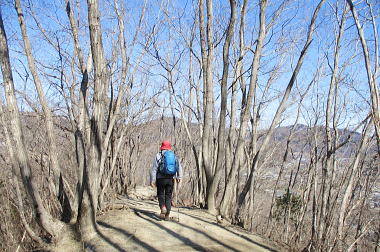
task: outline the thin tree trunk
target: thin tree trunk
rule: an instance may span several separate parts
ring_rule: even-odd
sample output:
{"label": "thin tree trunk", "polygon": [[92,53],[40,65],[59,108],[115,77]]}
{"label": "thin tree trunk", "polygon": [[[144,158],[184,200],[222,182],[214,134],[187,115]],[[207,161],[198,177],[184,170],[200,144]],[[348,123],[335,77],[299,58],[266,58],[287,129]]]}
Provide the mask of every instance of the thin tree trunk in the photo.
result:
{"label": "thin tree trunk", "polygon": [[105,179],[103,187],[102,186],[101,191],[99,194],[99,205],[102,205],[105,192],[110,182],[111,178],[111,177],[116,166],[117,157],[118,157],[121,147],[124,142],[124,138],[127,128],[128,127],[124,127],[122,131],[116,147],[116,149],[113,155],[112,160],[108,174],[108,175]]}
{"label": "thin tree trunk", "polygon": [[[344,32],[345,19],[345,15],[347,10],[345,6],[343,12],[339,26],[339,31],[336,37],[335,47],[334,54],[334,60],[331,78],[329,91],[327,99],[326,112],[325,122],[326,144],[326,155],[324,159],[324,163],[322,166],[322,182],[321,189],[322,201],[320,205],[320,215],[319,238],[321,242],[327,241],[326,236],[326,232],[329,227],[327,221],[327,216],[330,215],[331,204],[329,202],[332,184],[333,183],[332,178],[333,171],[332,171],[335,161],[335,156],[334,152],[336,140],[338,136],[335,133],[335,137],[334,144],[332,139],[331,128],[336,132],[334,120],[335,116],[333,116],[331,111],[333,106],[337,102],[334,98],[334,94],[336,94],[338,89],[337,76],[339,68],[339,64],[340,42]],[[332,120],[332,126],[329,125]]]}
{"label": "thin tree trunk", "polygon": [[100,162],[103,151],[105,151],[103,147],[104,109],[104,98],[106,83],[106,69],[104,60],[99,9],[98,0],[88,0],[88,18],[90,33],[91,51],[94,69],[94,84],[93,107],[93,114],[91,118],[91,132],[89,146],[87,151],[88,155],[88,162],[84,167],[81,200],[79,204],[78,217],[78,227],[83,241],[91,238],[95,235],[97,229],[96,218],[96,212],[98,205],[98,192],[100,184]]}
{"label": "thin tree trunk", "polygon": [[204,5],[204,0],[199,0],[199,26],[201,48],[202,62],[204,94],[203,97],[204,119],[202,139],[202,157],[203,165],[206,176],[207,185],[206,186],[206,195],[209,194],[210,187],[213,177],[212,167],[213,168],[211,153],[213,153],[212,145],[213,105],[213,84],[212,65],[214,53],[213,32],[213,17],[212,0],[206,0],[207,10],[207,29],[205,28]]}
{"label": "thin tree trunk", "polygon": [[[236,64],[235,71],[235,78],[231,85],[232,94],[231,95],[230,123],[229,131],[228,136],[227,142],[228,144],[225,153],[225,184],[227,184],[227,178],[232,168],[233,156],[235,156],[235,146],[237,129],[236,128],[237,102],[237,82],[239,82],[241,87],[245,89],[245,80],[243,74],[243,69],[244,57],[246,49],[245,44],[245,19],[247,10],[247,6],[248,0],[244,0],[240,12],[239,42],[239,57]],[[243,101],[246,95],[244,90],[243,95]]]}
{"label": "thin tree trunk", "polygon": [[18,210],[20,217],[22,223],[24,227],[26,232],[32,240],[36,242],[41,245],[46,245],[42,238],[40,237],[32,230],[25,217],[25,212],[24,208],[23,201],[17,176],[18,176],[19,172],[17,170],[17,166],[18,166],[14,152],[13,145],[12,145],[9,132],[5,122],[5,117],[4,119],[5,114],[3,110],[3,105],[4,104],[0,103],[0,112],[1,122],[3,126],[5,138],[6,138],[6,143],[8,150],[12,168],[12,177],[13,183],[16,189],[16,195],[18,203]]}
{"label": "thin tree trunk", "polygon": [[16,158],[25,187],[31,198],[37,220],[41,227],[53,237],[53,240],[57,238],[62,227],[63,227],[63,223],[53,218],[46,210],[43,205],[34,176],[31,170],[24,141],[24,137],[21,125],[20,117],[16,99],[12,73],[9,57],[7,39],[3,23],[2,15],[0,10],[0,58],[5,94],[10,117],[10,122],[12,134],[16,142],[15,146],[17,155]]}
{"label": "thin tree trunk", "polygon": [[[49,107],[43,90],[41,81],[35,64],[35,60],[32,53],[32,50],[27,32],[26,27],[25,21],[20,2],[20,0],[15,0],[15,8],[18,15],[18,19],[22,34],[24,46],[25,53],[27,57],[28,65],[33,77],[35,86],[38,94],[39,100],[42,106],[44,115],[47,136],[48,140],[49,150],[49,155],[54,177],[55,195],[57,196],[63,192],[59,192],[59,179],[62,175],[62,174],[58,159],[58,151],[56,143],[52,114]],[[71,207],[69,203],[68,208],[63,208],[63,212],[62,215],[71,215]],[[59,202],[62,204],[64,200],[68,201],[67,196]],[[64,191],[62,195],[66,195]]]}
{"label": "thin tree trunk", "polygon": [[262,144],[256,154],[251,168],[249,178],[242,192],[239,197],[239,204],[241,204],[245,199],[250,187],[252,186],[255,172],[257,170],[258,162],[264,149],[268,143],[273,133],[274,129],[277,125],[281,117],[286,105],[291,91],[303,63],[304,58],[312,41],[312,37],[314,32],[315,27],[315,23],[320,9],[326,0],[321,0],[318,5],[314,11],[312,19],[309,28],[307,39],[299,57],[297,64],[280,103],[275,114],[270,127],[264,139]]}
{"label": "thin tree trunk", "polygon": [[342,251],[344,250],[343,246],[344,240],[344,230],[345,222],[347,215],[347,211],[349,204],[350,198],[352,197],[354,180],[357,175],[357,171],[359,167],[359,164],[363,155],[363,149],[368,145],[369,133],[372,128],[373,123],[371,119],[364,131],[362,140],[358,148],[350,173],[349,179],[347,185],[345,189],[344,194],[339,213],[338,231],[339,245],[339,250]]}
{"label": "thin tree trunk", "polygon": [[83,54],[80,46],[78,34],[77,21],[76,21],[70,4],[70,0],[66,0],[66,12],[69,19],[70,24],[71,28],[71,34],[73,38],[75,51],[75,55],[79,62],[80,70],[81,68],[82,77],[79,95],[79,117],[77,127],[75,134],[76,152],[76,156],[78,167],[77,173],[78,177],[76,188],[77,197],[74,203],[75,211],[73,216],[76,220],[79,203],[83,189],[82,183],[83,179],[84,168],[86,164],[85,151],[85,144],[86,133],[88,113],[87,108],[87,100],[88,78],[89,72],[91,72],[92,64],[92,58],[90,52],[87,60],[87,64],[85,64]]}
{"label": "thin tree trunk", "polygon": [[226,217],[229,213],[229,209],[233,194],[233,189],[236,182],[236,176],[239,165],[243,157],[244,146],[244,142],[250,111],[252,104],[252,100],[256,90],[258,74],[258,70],[260,63],[261,52],[263,46],[266,33],[265,22],[265,12],[267,5],[267,0],[261,0],[260,3],[260,23],[259,36],[257,42],[254,56],[251,67],[251,75],[249,89],[247,98],[247,102],[242,109],[241,122],[236,150],[231,170],[227,178],[225,190],[220,209],[221,214]]}
{"label": "thin tree trunk", "polygon": [[[118,39],[121,53],[122,65],[122,69],[120,77],[120,86],[117,98],[114,106],[111,105],[109,111],[109,121],[108,121],[105,135],[101,142],[102,147],[100,148],[103,150],[100,159],[100,168],[99,177],[101,178],[103,175],[105,166],[104,166],[107,156],[107,149],[109,145],[116,122],[119,117],[119,112],[121,108],[121,103],[124,98],[126,93],[129,93],[131,86],[126,83],[126,78],[128,70],[128,59],[126,51],[126,47],[127,45],[124,34],[125,31],[123,15],[124,9],[121,5],[121,10],[119,10],[119,5],[118,0],[115,0],[115,11],[118,18],[119,34]],[[135,43],[136,37],[141,27],[141,23],[143,18],[145,14],[145,5],[142,12],[140,16],[140,21],[133,39],[133,44]],[[105,84],[106,79],[104,75],[104,85],[101,96],[104,97],[105,93],[106,83]],[[144,52],[138,58],[135,64],[138,65],[142,59]],[[136,66],[131,75],[132,81],[137,69],[137,68]],[[102,56],[102,64],[105,72],[105,60]],[[103,46],[101,45],[98,50],[103,52]],[[150,39],[148,39],[145,44],[146,46],[150,43]],[[104,105],[100,103],[103,108]],[[143,3],[146,4],[146,1]]]}
{"label": "thin tree trunk", "polygon": [[216,209],[215,200],[216,193],[224,163],[225,155],[224,156],[226,146],[225,143],[225,136],[226,130],[225,126],[226,122],[227,100],[227,86],[229,67],[229,50],[232,38],[234,33],[234,29],[236,18],[236,0],[230,0],[230,17],[226,38],[223,49],[223,72],[221,84],[221,106],[219,123],[218,136],[218,149],[216,165],[216,171],[208,192],[207,199],[208,211],[213,214],[217,213]]}
{"label": "thin tree trunk", "polygon": [[[366,41],[364,32],[360,23],[358,15],[352,1],[350,0],[346,0],[349,5],[355,22],[362,47],[363,53],[364,55],[365,65],[367,73],[368,83],[370,88],[372,111],[372,115],[374,122],[376,135],[377,135],[378,150],[380,151],[380,99],[377,82],[377,75],[376,77],[378,66],[378,60],[379,56],[378,54],[377,33],[376,26],[374,23],[375,43],[376,51],[375,59],[376,57],[375,74],[372,73],[371,64],[368,46]],[[372,10],[370,5],[370,9],[372,13]]]}

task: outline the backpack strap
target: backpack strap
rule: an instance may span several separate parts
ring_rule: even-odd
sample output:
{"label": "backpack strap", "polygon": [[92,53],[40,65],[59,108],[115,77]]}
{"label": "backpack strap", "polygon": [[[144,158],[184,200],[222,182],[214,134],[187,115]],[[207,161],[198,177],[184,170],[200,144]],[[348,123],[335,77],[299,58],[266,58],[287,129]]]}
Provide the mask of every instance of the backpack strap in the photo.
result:
{"label": "backpack strap", "polygon": [[159,153],[160,154],[157,160],[157,172],[163,175],[161,172],[161,165],[163,165],[164,159],[163,151],[161,149]]}
{"label": "backpack strap", "polygon": [[162,149],[160,152],[159,162],[162,163],[164,159],[164,155]]}

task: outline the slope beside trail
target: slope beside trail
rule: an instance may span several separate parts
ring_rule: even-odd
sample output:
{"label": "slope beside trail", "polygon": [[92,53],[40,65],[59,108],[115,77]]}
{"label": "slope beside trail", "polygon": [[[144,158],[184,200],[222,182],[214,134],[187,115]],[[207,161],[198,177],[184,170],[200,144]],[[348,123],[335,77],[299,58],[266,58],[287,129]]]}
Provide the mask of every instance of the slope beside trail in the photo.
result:
{"label": "slope beside trail", "polygon": [[96,252],[111,251],[259,251],[286,251],[283,249],[277,248],[264,239],[229,225],[216,224],[216,218],[203,210],[191,208],[179,208],[173,207],[171,215],[174,220],[168,221],[161,221],[158,216],[159,212],[157,201],[151,200],[124,198],[119,198],[115,204],[124,206],[120,209],[113,209],[98,217],[98,222],[99,226],[98,235],[85,244],[85,251],[92,251]]}

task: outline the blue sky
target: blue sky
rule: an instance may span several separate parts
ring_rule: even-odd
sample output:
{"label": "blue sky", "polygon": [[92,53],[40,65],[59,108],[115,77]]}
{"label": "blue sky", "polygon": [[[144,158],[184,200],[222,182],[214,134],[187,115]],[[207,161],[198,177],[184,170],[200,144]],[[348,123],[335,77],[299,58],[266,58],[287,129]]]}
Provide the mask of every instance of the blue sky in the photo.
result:
{"label": "blue sky", "polygon": [[[146,39],[146,33],[151,32],[154,26],[158,31],[156,37],[160,55],[172,63],[183,53],[177,67],[173,73],[176,80],[175,89],[180,97],[185,98],[189,92],[187,77],[189,65],[188,60],[189,53],[179,32],[189,35],[196,8],[196,1],[148,1],[143,26],[144,33],[140,33],[136,47],[130,54],[132,72],[141,53],[145,53],[138,73],[135,78],[136,93],[147,87],[138,84],[145,81],[149,88],[147,95],[166,87],[166,80],[159,76],[167,74],[153,57],[144,52],[143,44]],[[265,105],[263,110],[261,127],[265,128],[269,125],[279,100],[275,98],[280,96],[287,84],[306,37],[307,26],[317,1],[307,0],[290,2],[278,22],[268,33],[260,70],[258,95],[260,99],[272,67],[282,59],[283,63],[277,79],[270,88],[268,94],[263,101]],[[327,60],[332,64],[336,21],[333,15],[333,8],[335,1],[328,1],[322,9],[318,19],[318,26],[313,41],[298,78],[297,85],[303,93],[318,67],[322,66],[322,71],[317,83],[314,84],[304,101],[303,116],[318,108],[323,115],[330,77]],[[356,29],[351,18],[348,19],[342,44],[341,63],[350,62],[341,73],[342,80],[339,103],[347,106],[348,111],[342,114],[342,126],[357,123],[369,109],[365,102],[369,97],[366,75],[361,54],[361,48],[356,39]],[[55,42],[59,41],[63,51],[67,51],[67,56],[71,58],[73,51],[72,40],[68,31],[68,21],[64,7],[64,1],[45,1],[32,1],[32,7],[42,25]],[[36,98],[31,76],[26,83],[18,76],[17,71],[25,78],[27,66],[23,53],[16,13],[11,3],[3,1],[1,8],[8,37],[14,74],[16,88]],[[62,66],[68,71],[72,62],[68,60],[61,62],[57,53],[44,39],[26,8],[27,1],[22,1],[35,57],[41,64],[39,68],[56,75],[57,71],[47,70],[47,66],[58,68]],[[226,27],[229,8],[228,1],[214,1],[214,38],[221,41],[215,51],[214,71],[215,113],[218,113],[219,99],[219,83],[222,71],[221,64],[221,56],[223,41],[223,32]],[[107,57],[111,58],[113,45],[117,42],[117,24],[112,2],[108,1],[100,1],[102,17],[103,42]],[[129,43],[138,23],[144,1],[125,1],[125,14],[126,37]],[[257,38],[258,16],[257,1],[250,1],[247,17],[245,43],[250,46]],[[80,41],[86,57],[89,43],[87,24],[86,1],[80,1]],[[299,99],[295,88],[289,103],[289,108],[285,113],[284,125],[293,123],[297,106],[291,102]],[[47,95],[51,103],[63,106],[62,99],[46,78],[43,78]],[[269,20],[280,1],[269,1],[267,16]],[[199,40],[199,32],[196,31],[194,51],[200,57]],[[253,53],[249,52],[244,62],[244,69],[249,70]],[[168,94],[162,94],[159,99],[161,104],[168,105]],[[372,47],[373,35],[367,24],[366,35]],[[193,76],[199,76],[199,65],[194,63],[193,68]],[[230,66],[229,86],[233,78],[233,72]],[[23,109],[28,109],[26,104],[20,99]],[[308,119],[306,115],[300,122],[307,123]],[[54,83],[59,84],[59,80],[49,77]],[[379,13],[379,5],[375,5],[374,11]],[[237,25],[234,41],[238,41]],[[249,81],[249,74],[245,74],[247,84]],[[339,1],[340,13],[342,8],[342,1]],[[322,115],[320,123],[324,123]],[[149,69],[149,76],[145,75]]]}

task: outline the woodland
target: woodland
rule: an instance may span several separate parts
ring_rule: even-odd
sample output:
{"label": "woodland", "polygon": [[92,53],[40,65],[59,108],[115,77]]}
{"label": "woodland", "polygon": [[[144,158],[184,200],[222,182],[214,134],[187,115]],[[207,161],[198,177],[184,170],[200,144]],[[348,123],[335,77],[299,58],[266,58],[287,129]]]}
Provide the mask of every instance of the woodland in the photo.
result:
{"label": "woodland", "polygon": [[379,39],[380,5],[377,0],[217,0],[1,0],[0,5],[0,102],[0,251],[32,251],[54,249],[56,242],[73,232],[79,241],[89,241],[98,231],[98,216],[108,211],[117,197],[126,196],[138,186],[149,186],[149,170],[162,141],[169,140],[184,169],[184,175],[178,195],[180,205],[203,209],[227,222],[288,247],[293,251],[380,251],[380,102],[379,89],[380,67]]}

